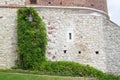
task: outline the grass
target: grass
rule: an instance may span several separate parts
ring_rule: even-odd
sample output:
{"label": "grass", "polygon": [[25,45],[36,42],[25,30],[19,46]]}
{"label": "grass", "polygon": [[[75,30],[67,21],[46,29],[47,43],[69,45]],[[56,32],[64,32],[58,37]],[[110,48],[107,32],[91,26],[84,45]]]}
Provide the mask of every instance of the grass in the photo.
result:
{"label": "grass", "polygon": [[86,78],[72,77],[67,77],[55,76],[41,75],[25,74],[16,73],[12,73],[0,72],[0,80],[89,80]]}

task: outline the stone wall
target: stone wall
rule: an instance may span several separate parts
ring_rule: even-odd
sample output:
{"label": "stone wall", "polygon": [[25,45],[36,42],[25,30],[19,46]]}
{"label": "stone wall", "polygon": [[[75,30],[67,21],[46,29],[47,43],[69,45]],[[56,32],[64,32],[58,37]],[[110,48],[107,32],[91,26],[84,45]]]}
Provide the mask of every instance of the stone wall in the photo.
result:
{"label": "stone wall", "polygon": [[11,7],[15,6],[13,7],[18,6],[24,6],[25,4],[25,0],[0,0],[0,7],[3,8],[1,7],[6,7],[6,6],[10,7],[13,6]]}
{"label": "stone wall", "polygon": [[120,76],[120,27],[114,23],[108,20],[107,20],[105,21],[104,22],[104,27],[103,32],[104,30],[104,35],[105,45],[104,50],[106,54],[106,59],[107,63],[106,61],[107,68],[109,73],[119,74]]}
{"label": "stone wall", "polygon": [[103,41],[104,43],[103,36],[103,21],[106,17],[98,12],[86,9],[74,8],[63,8],[47,7],[44,7],[40,8],[36,8],[44,21],[46,25],[48,34],[48,41],[47,55],[46,55],[48,60],[53,61],[72,61],[84,64],[88,64],[97,68],[103,71],[106,71],[106,56],[103,50],[103,45],[104,47]]}
{"label": "stone wall", "polygon": [[17,38],[16,35],[17,34],[16,31],[16,13],[17,9],[5,8],[0,8],[0,68],[9,68],[13,66],[14,66],[15,61],[17,57],[17,53],[16,50],[17,52],[16,47],[17,49],[16,43],[17,45],[16,38]]}
{"label": "stone wall", "polygon": [[[88,64],[92,66],[105,72],[115,73],[116,74],[120,74],[119,68],[120,66],[120,61],[119,57],[120,49],[119,50],[120,44],[120,36],[119,38],[120,32],[120,28],[112,22],[109,19],[105,13],[100,12],[93,9],[74,7],[43,7],[39,6],[41,7],[35,7],[41,17],[45,23],[46,25],[48,37],[48,42],[47,51],[46,57],[48,61],[72,61],[84,64]],[[15,61],[17,58],[17,42],[16,38],[17,38],[16,28],[17,8],[0,8],[0,68],[9,68],[15,65]]]}

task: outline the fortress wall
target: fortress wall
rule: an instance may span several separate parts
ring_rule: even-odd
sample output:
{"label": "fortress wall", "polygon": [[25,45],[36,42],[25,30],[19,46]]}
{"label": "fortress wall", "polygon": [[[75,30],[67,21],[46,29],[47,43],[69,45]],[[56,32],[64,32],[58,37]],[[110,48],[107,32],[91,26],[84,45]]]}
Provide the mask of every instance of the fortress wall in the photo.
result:
{"label": "fortress wall", "polygon": [[[97,68],[103,71],[106,71],[106,56],[103,50],[103,29],[103,23],[105,18],[106,17],[101,14],[90,10],[83,10],[76,8],[77,9],[67,8],[69,9],[61,8],[49,8],[44,7],[40,8],[36,8],[44,21],[46,25],[48,34],[48,39],[47,54],[46,53],[47,60],[52,61],[72,61],[84,64],[88,64]],[[70,35],[71,33],[71,37],[70,39]]]}
{"label": "fortress wall", "polygon": [[104,50],[106,54],[106,58],[107,64],[106,62],[107,68],[109,73],[119,74],[120,76],[120,27],[114,23],[108,20],[103,22],[106,22],[104,24],[105,26],[103,30],[104,31],[104,35],[105,45]]}
{"label": "fortress wall", "polygon": [[17,49],[16,51],[17,46],[15,45],[17,44],[16,37],[17,39],[16,33],[17,35],[16,30],[16,15],[17,17],[16,13],[17,9],[5,8],[0,8],[0,68],[9,68],[13,66],[17,57],[17,51],[16,53]]}
{"label": "fortress wall", "polygon": [[[97,11],[91,10],[90,9],[70,8],[41,7],[35,7],[41,17],[45,23],[46,25],[48,37],[48,41],[47,52],[46,57],[48,61],[72,61],[84,64],[88,64],[92,66],[105,72],[115,73],[116,74],[120,74],[119,68],[120,66],[119,61],[120,63],[119,55],[120,51],[119,46],[120,48],[119,42],[120,44],[120,28],[116,25],[110,21],[105,19],[109,19],[104,15],[102,14]],[[17,28],[16,19],[17,15],[16,13],[17,9],[15,8],[0,8],[0,68],[9,68],[15,65],[15,61],[17,58],[17,32],[16,34]]]}

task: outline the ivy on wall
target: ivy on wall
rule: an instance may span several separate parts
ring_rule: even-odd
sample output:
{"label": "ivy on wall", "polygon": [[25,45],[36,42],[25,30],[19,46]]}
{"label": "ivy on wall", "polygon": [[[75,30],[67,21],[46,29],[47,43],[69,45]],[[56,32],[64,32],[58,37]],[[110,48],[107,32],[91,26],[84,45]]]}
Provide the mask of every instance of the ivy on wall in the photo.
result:
{"label": "ivy on wall", "polygon": [[17,13],[18,14],[17,21],[17,29],[18,41],[18,45],[19,63],[20,68],[25,69],[34,69],[39,66],[42,62],[46,61],[45,56],[46,51],[47,39],[46,29],[45,25],[42,20],[39,16],[37,12],[34,8],[20,8]]}

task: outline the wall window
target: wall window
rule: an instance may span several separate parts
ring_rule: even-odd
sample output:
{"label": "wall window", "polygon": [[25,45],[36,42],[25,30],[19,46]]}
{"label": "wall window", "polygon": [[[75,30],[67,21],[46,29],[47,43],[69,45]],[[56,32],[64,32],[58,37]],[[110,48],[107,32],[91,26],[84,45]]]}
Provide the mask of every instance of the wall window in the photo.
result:
{"label": "wall window", "polygon": [[66,30],[66,38],[67,42],[71,42],[74,41],[74,36],[73,29],[71,28],[67,29]]}
{"label": "wall window", "polygon": [[37,0],[30,0],[30,4],[37,4]]}
{"label": "wall window", "polygon": [[69,33],[69,38],[71,41],[72,37],[72,33]]}
{"label": "wall window", "polygon": [[68,50],[64,50],[64,53],[68,52],[66,51]]}
{"label": "wall window", "polygon": [[81,54],[81,51],[78,51],[79,54]]}
{"label": "wall window", "polygon": [[96,54],[99,54],[99,51],[95,51]]}

